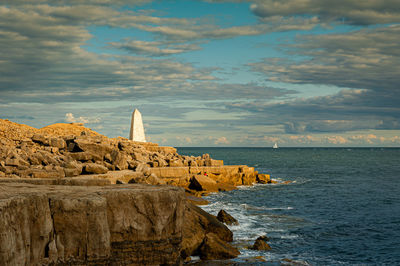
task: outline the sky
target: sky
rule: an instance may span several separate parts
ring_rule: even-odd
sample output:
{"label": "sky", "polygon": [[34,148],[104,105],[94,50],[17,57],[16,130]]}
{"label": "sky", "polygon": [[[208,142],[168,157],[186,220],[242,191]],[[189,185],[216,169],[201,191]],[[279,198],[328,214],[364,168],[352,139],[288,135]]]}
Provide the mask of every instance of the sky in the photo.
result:
{"label": "sky", "polygon": [[202,146],[271,147],[275,142],[282,147],[400,147],[400,0],[253,0],[185,0],[179,1],[121,0],[0,0],[0,118],[40,128],[50,124],[77,122],[110,137],[128,137],[132,111],[137,107],[141,112],[148,141],[170,146]]}

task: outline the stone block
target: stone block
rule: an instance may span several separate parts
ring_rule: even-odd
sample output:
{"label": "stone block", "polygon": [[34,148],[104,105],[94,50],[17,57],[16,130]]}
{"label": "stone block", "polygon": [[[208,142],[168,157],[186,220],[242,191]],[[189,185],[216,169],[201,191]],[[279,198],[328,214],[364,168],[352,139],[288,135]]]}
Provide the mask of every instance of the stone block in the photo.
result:
{"label": "stone block", "polygon": [[55,147],[61,149],[65,148],[66,146],[66,141],[65,143],[64,139],[60,138],[50,138],[49,145],[53,147]]}

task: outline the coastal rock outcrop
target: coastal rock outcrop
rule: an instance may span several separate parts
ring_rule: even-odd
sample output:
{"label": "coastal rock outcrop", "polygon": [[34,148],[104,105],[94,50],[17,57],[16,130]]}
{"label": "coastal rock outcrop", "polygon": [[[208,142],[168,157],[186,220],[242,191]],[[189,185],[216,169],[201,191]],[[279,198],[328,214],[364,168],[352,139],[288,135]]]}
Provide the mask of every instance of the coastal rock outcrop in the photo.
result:
{"label": "coastal rock outcrop", "polygon": [[237,248],[236,248],[232,246],[228,243],[223,241],[217,236],[213,233],[208,233],[205,238],[202,245],[201,245],[199,254],[201,259],[204,260],[230,259],[237,257],[240,253]]}
{"label": "coastal rock outcrop", "polygon": [[267,242],[270,239],[266,236],[259,236],[255,241],[255,242],[251,248],[251,249],[256,250],[270,250],[272,249]]}
{"label": "coastal rock outcrop", "polygon": [[187,203],[185,211],[184,218],[185,222],[183,226],[183,234],[182,249],[181,254],[184,259],[188,256],[203,253],[204,256],[207,257],[204,252],[207,252],[207,249],[200,251],[200,249],[208,233],[212,233],[219,239],[224,242],[233,242],[233,235],[231,231],[223,224],[216,219],[216,217],[206,212],[200,208],[192,204]]}
{"label": "coastal rock outcrop", "polygon": [[7,182],[2,184],[0,191],[0,265],[11,265],[72,264],[133,264],[138,265],[179,264],[182,234],[182,228],[185,204],[184,193],[182,189],[176,187],[135,185],[103,186],[54,186]]}
{"label": "coastal rock outcrop", "polygon": [[239,225],[238,221],[228,213],[226,211],[222,210],[220,210],[217,215],[217,219],[222,222],[228,225]]}
{"label": "coastal rock outcrop", "polygon": [[135,183],[160,184],[168,184],[187,188],[195,194],[199,192],[210,192],[225,191],[234,189],[239,185],[251,185],[255,183],[270,183],[269,175],[260,174],[252,168],[244,165],[224,166],[222,160],[213,160],[208,153],[201,156],[191,156],[179,155],[173,147],[161,147],[154,143],[132,141],[122,137],[114,138],[108,138],[79,124],[54,124],[41,129],[37,129],[27,126],[0,119],[0,176],[27,178],[56,178],[73,177],[82,175],[105,174],[109,172],[131,170],[129,171],[140,173],[141,177],[135,176]]}
{"label": "coastal rock outcrop", "polygon": [[[207,153],[197,157],[178,154],[174,147],[162,147],[150,142],[135,142],[122,137],[109,138],[76,123],[52,125],[39,129],[0,119],[0,265],[29,264],[178,264],[194,254],[204,259],[220,259],[233,258],[240,253],[228,243],[233,240],[232,232],[214,216],[189,203],[205,204],[197,197],[212,192],[232,190],[241,185],[251,185],[255,183],[270,183],[269,175],[260,174],[251,167],[244,165],[224,165],[222,160],[214,160]],[[232,221],[226,213],[218,217],[228,224]]]}

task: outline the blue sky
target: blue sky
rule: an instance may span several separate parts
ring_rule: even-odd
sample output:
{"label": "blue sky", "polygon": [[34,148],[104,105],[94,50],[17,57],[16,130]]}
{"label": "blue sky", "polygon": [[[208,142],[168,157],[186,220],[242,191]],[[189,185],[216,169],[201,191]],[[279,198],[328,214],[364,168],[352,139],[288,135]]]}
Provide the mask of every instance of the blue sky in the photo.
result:
{"label": "blue sky", "polygon": [[210,0],[206,1],[92,0],[59,1],[51,0],[3,0],[0,8],[0,117],[39,128],[57,122],[83,122],[88,126],[109,137],[128,136],[131,113],[135,107],[141,111],[148,140],[170,146],[270,146],[276,142],[281,146],[373,146],[400,147],[400,44],[400,2],[392,0],[347,1],[305,0]]}

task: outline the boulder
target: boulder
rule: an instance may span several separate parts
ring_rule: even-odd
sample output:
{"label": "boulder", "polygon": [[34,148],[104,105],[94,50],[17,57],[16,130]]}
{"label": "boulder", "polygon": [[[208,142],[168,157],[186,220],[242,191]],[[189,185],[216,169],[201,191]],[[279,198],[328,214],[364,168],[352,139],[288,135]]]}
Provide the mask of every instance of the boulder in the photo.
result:
{"label": "boulder", "polygon": [[266,174],[257,174],[256,177],[256,182],[259,183],[264,184],[271,183],[270,175]]}
{"label": "boulder", "polygon": [[13,166],[17,167],[22,166],[29,166],[30,164],[19,155],[16,153],[12,153],[6,158],[5,163],[5,165],[8,166]]}
{"label": "boulder", "polygon": [[110,154],[111,158],[111,164],[115,166],[116,170],[124,170],[128,168],[128,166],[127,157],[123,154],[117,149],[113,149]]}
{"label": "boulder", "polygon": [[198,250],[202,243],[207,233],[213,233],[218,236],[218,238],[224,241],[229,242],[233,241],[233,235],[231,231],[223,224],[216,219],[216,217],[206,212],[197,206],[187,203],[185,208],[183,230],[182,247],[181,256],[185,258],[192,255],[197,254]]}
{"label": "boulder", "polygon": [[206,159],[205,159],[204,161],[204,165],[207,166],[223,166],[223,160]]}
{"label": "boulder", "polygon": [[34,134],[32,137],[32,141],[39,144],[44,145],[49,145],[49,141],[48,138],[43,135],[39,134]]}
{"label": "boulder", "polygon": [[154,161],[158,163],[158,167],[167,167],[168,165],[168,163],[163,158],[159,158]]}
{"label": "boulder", "polygon": [[88,152],[98,155],[102,160],[106,154],[111,153],[112,149],[112,147],[106,143],[102,143],[100,138],[94,137],[77,137],[74,141],[74,142],[81,151]]}
{"label": "boulder", "polygon": [[206,260],[231,259],[237,257],[240,253],[237,248],[236,248],[232,246],[228,243],[224,241],[221,240],[218,236],[213,233],[210,233],[206,234],[205,238],[200,248],[199,254],[201,259]]}
{"label": "boulder", "polygon": [[228,225],[239,225],[238,221],[230,215],[230,214],[223,210],[220,210],[217,215],[217,219],[222,222]]}
{"label": "boulder", "polygon": [[75,168],[76,169],[68,168],[64,168],[64,173],[65,177],[72,177],[80,175],[83,172],[79,170]]}
{"label": "boulder", "polygon": [[256,250],[270,250],[272,249],[267,242],[270,239],[266,236],[261,236],[257,238],[255,242],[251,248],[251,249]]}
{"label": "boulder", "polygon": [[99,164],[93,163],[86,163],[88,164],[84,164],[83,171],[84,174],[103,174],[108,172],[108,169],[104,166]]}
{"label": "boulder", "polygon": [[182,161],[177,159],[173,160],[169,160],[168,164],[170,168],[171,167],[183,167],[184,165]]}
{"label": "boulder", "polygon": [[145,164],[141,163],[139,163],[135,169],[136,172],[141,172],[145,175],[149,176],[152,173],[150,168]]}
{"label": "boulder", "polygon": [[85,151],[87,152],[81,152],[71,153],[70,155],[74,160],[82,162],[93,161],[98,161],[102,160],[102,157],[99,155],[91,152]]}
{"label": "boulder", "polygon": [[167,183],[163,180],[158,178],[155,174],[152,174],[146,178],[146,182],[147,184],[156,185],[164,185]]}
{"label": "boulder", "polygon": [[50,138],[49,143],[50,146],[55,147],[61,149],[65,148],[66,146],[66,141],[65,143],[64,139],[60,138]]}
{"label": "boulder", "polygon": [[35,153],[37,157],[36,158],[40,161],[42,165],[59,165],[59,163],[55,158],[54,154],[52,154],[49,152],[42,150],[41,150],[37,152],[39,153]]}
{"label": "boulder", "polygon": [[207,176],[205,175],[194,175],[190,180],[189,188],[194,190],[201,191],[214,191],[214,192],[218,191],[218,187],[216,181],[215,181]]}
{"label": "boulder", "polygon": [[133,152],[132,157],[133,159],[137,161],[144,162],[148,160],[148,156],[147,156],[144,154],[140,152]]}
{"label": "boulder", "polygon": [[82,172],[82,164],[80,164],[74,161],[70,161],[63,164],[65,176],[67,177],[71,177],[80,175]]}

